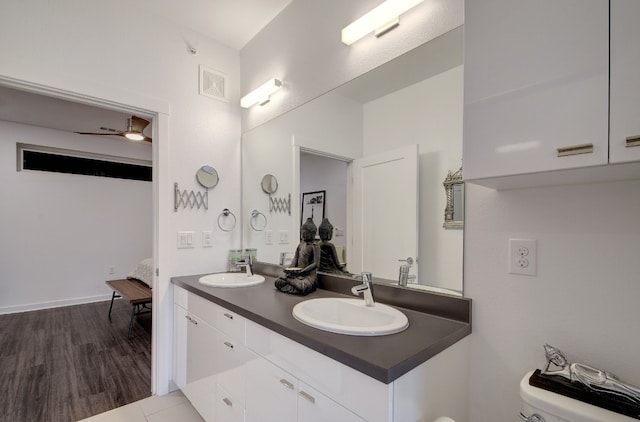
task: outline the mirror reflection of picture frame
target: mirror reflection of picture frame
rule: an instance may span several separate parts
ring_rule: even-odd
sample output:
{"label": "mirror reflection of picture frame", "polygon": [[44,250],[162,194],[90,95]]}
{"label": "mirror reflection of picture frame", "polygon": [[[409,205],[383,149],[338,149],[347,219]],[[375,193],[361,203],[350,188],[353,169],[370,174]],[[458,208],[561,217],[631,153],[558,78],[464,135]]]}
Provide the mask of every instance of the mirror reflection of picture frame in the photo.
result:
{"label": "mirror reflection of picture frame", "polygon": [[302,193],[301,223],[301,225],[309,218],[311,217],[317,229],[324,218],[325,208],[325,203],[326,191],[321,191]]}
{"label": "mirror reflection of picture frame", "polygon": [[454,173],[449,171],[443,183],[445,189],[446,199],[446,206],[444,212],[444,222],[443,227],[446,229],[464,229],[464,182],[462,174],[462,168]]}

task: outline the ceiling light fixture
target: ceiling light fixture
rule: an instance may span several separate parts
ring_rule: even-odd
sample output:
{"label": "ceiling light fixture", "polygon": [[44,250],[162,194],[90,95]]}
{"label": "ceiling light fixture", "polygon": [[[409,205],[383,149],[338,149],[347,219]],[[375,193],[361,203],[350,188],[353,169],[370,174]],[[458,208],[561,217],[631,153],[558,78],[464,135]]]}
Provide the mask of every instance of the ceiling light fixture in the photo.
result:
{"label": "ceiling light fixture", "polygon": [[270,101],[270,95],[277,91],[277,90],[281,88],[282,84],[280,80],[273,78],[266,82],[256,89],[248,94],[241,98],[240,103],[241,107],[248,108],[256,104],[264,105]]}
{"label": "ceiling light fixture", "polygon": [[127,118],[127,128],[125,132],[124,131],[124,136],[128,139],[134,141],[141,141],[145,139],[145,136],[139,131],[133,128],[133,122],[131,118]]}
{"label": "ceiling light fixture", "polygon": [[382,36],[399,25],[399,16],[425,0],[387,0],[346,27],[342,29],[341,35],[341,39],[344,44],[350,45],[371,32],[375,33],[376,37]]}

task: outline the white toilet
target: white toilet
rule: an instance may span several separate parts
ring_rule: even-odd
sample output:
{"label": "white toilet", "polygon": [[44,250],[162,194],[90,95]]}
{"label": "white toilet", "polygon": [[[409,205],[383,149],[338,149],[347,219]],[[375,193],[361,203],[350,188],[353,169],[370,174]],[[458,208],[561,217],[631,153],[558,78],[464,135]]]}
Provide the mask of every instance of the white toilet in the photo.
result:
{"label": "white toilet", "polygon": [[[520,394],[523,401],[523,411],[521,416],[522,420],[530,422],[638,422],[638,419],[632,418],[561,395],[540,388],[534,387],[529,384],[529,379],[533,372],[532,370],[522,378],[520,385]],[[537,414],[538,419],[534,418]]]}

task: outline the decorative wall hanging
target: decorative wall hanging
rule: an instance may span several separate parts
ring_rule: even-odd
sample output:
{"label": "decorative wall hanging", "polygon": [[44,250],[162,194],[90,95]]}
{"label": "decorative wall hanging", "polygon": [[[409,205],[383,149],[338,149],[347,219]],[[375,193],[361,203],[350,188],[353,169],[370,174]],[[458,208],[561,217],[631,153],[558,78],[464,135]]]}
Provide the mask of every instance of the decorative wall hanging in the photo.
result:
{"label": "decorative wall hanging", "polygon": [[464,229],[464,183],[462,173],[462,168],[461,168],[453,174],[450,170],[443,183],[446,195],[446,206],[444,212],[444,222],[443,227],[446,229]]}
{"label": "decorative wall hanging", "polygon": [[325,207],[325,199],[326,191],[318,191],[314,192],[302,193],[301,225],[308,219],[306,218],[311,218],[315,225],[319,227],[324,217]]}

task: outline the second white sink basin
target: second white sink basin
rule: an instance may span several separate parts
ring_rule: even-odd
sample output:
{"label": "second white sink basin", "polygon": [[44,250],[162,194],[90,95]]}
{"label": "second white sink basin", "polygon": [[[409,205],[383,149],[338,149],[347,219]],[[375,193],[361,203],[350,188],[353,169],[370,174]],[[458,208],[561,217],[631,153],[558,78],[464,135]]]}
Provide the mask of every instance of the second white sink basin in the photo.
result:
{"label": "second white sink basin", "polygon": [[305,324],[321,330],[342,334],[362,336],[375,336],[386,335],[400,332],[406,329],[409,325],[407,317],[400,311],[390,306],[378,303],[371,307],[366,306],[363,299],[331,298],[319,298],[303,301],[294,306],[292,313],[295,319]]}
{"label": "second white sink basin", "polygon": [[228,288],[253,286],[261,283],[265,281],[264,277],[260,275],[247,276],[245,272],[240,272],[236,273],[220,273],[207,275],[200,278],[199,281],[202,284],[215,287],[224,287]]}

